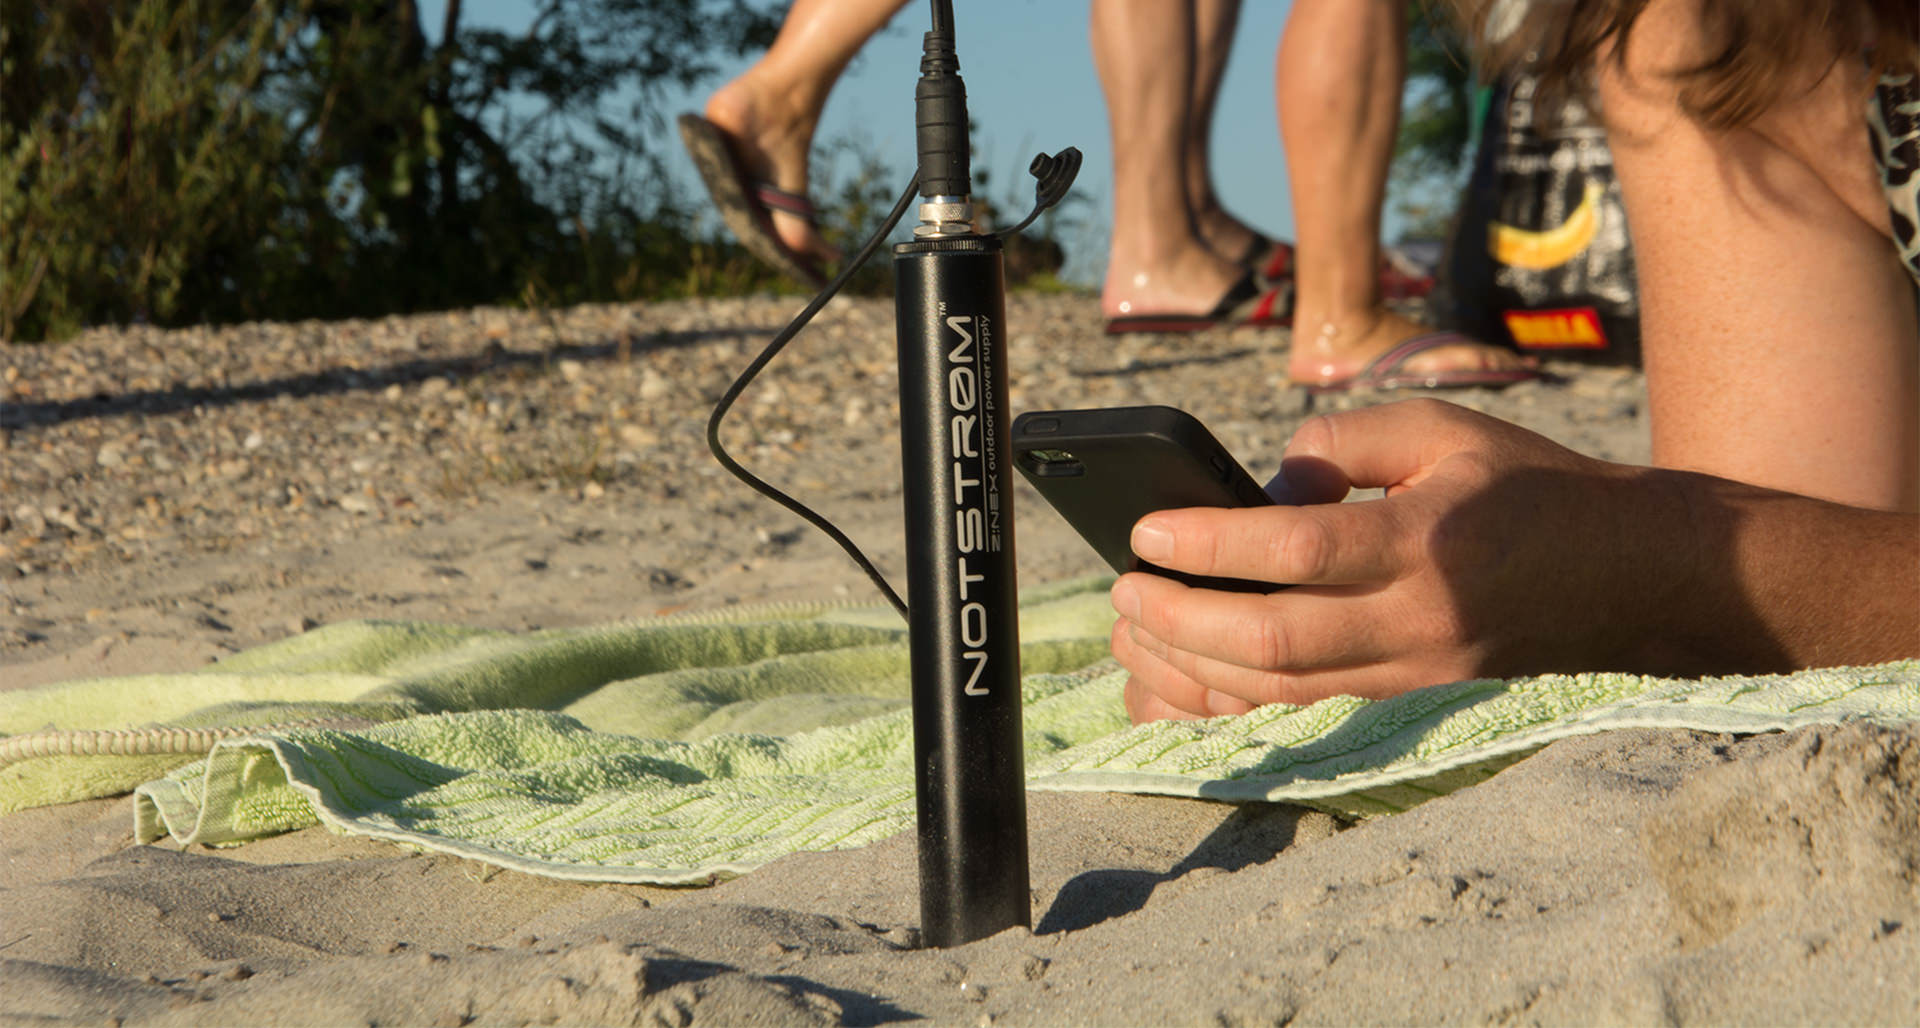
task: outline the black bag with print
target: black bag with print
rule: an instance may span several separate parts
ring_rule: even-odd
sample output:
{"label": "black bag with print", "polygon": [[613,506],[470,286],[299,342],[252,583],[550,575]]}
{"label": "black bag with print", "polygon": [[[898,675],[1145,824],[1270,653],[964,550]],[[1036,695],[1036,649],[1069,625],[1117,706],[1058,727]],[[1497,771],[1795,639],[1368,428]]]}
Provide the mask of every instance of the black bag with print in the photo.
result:
{"label": "black bag with print", "polygon": [[1582,100],[1570,96],[1541,111],[1535,103],[1537,78],[1519,73],[1498,83],[1486,112],[1462,210],[1449,243],[1434,304],[1442,326],[1545,357],[1614,364],[1636,364],[1639,358],[1638,303],[1632,247],[1612,160],[1601,125]]}

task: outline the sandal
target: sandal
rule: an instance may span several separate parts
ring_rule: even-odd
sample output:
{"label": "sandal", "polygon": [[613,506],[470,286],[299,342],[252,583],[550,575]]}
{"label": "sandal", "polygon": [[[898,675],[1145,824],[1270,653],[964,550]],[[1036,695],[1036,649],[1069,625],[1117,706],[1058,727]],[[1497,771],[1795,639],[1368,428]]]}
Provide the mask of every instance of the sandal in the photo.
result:
{"label": "sandal", "polygon": [[1497,388],[1544,378],[1543,372],[1530,368],[1477,369],[1444,369],[1424,372],[1408,371],[1405,366],[1413,357],[1442,347],[1462,344],[1485,345],[1482,341],[1452,331],[1441,331],[1409,338],[1376,357],[1353,376],[1334,382],[1315,384],[1303,383],[1315,394],[1341,393],[1358,390],[1385,390],[1409,388],[1439,389],[1476,387]]}
{"label": "sandal", "polygon": [[1106,334],[1194,332],[1219,327],[1255,326],[1262,327],[1282,327],[1291,324],[1293,309],[1291,282],[1271,287],[1259,280],[1255,273],[1248,271],[1225,293],[1210,311],[1200,314],[1176,313],[1139,313],[1110,318],[1105,323]]}
{"label": "sandal", "polygon": [[1252,236],[1247,248],[1236,262],[1253,273],[1261,282],[1270,287],[1292,282],[1295,250],[1290,243],[1272,239],[1256,231]]}
{"label": "sandal", "polygon": [[783,190],[771,183],[754,180],[740,160],[729,133],[702,116],[690,113],[681,115],[677,122],[686,148],[725,224],[748,251],[770,266],[809,287],[818,289],[827,279],[818,261],[785,245],[772,225],[774,211],[799,217],[811,225],[816,223],[816,210],[806,196]]}

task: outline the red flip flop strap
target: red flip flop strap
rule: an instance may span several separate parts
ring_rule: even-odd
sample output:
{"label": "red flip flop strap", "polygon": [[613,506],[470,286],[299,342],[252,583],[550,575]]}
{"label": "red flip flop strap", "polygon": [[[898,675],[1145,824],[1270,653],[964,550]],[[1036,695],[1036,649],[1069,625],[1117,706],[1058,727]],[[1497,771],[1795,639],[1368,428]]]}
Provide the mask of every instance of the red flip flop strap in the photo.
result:
{"label": "red flip flop strap", "polygon": [[805,195],[781,189],[769,183],[762,182],[753,184],[754,196],[764,207],[797,216],[812,224],[816,218],[816,209]]}
{"label": "red flip flop strap", "polygon": [[1252,272],[1247,272],[1219,302],[1206,318],[1215,323],[1233,325],[1260,325],[1271,324],[1291,316],[1291,290],[1287,284],[1272,288],[1263,288]]}
{"label": "red flip flop strap", "polygon": [[1259,293],[1257,302],[1248,310],[1244,304],[1235,312],[1235,316],[1225,320],[1256,325],[1283,324],[1290,321],[1293,315],[1293,283],[1281,282],[1263,290]]}
{"label": "red flip flop strap", "polygon": [[1280,309],[1283,303],[1282,289],[1276,288],[1265,291],[1248,320],[1258,324],[1269,322],[1280,316],[1285,316]]}
{"label": "red flip flop strap", "polygon": [[1291,277],[1294,252],[1292,247],[1284,243],[1275,243],[1268,260],[1259,270],[1259,274],[1268,281],[1274,282]]}

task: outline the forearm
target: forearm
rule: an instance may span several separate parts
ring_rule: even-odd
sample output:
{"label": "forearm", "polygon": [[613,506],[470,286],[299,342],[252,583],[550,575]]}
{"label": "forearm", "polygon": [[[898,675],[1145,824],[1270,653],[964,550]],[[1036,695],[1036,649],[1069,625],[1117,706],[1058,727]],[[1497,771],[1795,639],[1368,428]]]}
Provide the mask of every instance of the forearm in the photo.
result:
{"label": "forearm", "polygon": [[1692,473],[1653,471],[1686,506],[1689,525],[1683,537],[1692,552],[1672,566],[1683,570],[1649,611],[1644,656],[1660,670],[1699,673],[1784,671],[1817,666],[1859,665],[1920,656],[1920,517],[1846,506]]}

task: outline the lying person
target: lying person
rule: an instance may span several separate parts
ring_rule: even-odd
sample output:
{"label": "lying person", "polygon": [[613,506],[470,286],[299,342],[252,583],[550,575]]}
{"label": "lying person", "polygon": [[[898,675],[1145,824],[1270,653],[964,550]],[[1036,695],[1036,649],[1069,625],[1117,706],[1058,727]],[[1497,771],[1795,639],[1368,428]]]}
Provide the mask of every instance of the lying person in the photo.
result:
{"label": "lying person", "polygon": [[[1132,544],[1141,558],[1181,571],[1295,584],[1269,596],[1217,593],[1135,573],[1116,582],[1113,652],[1131,674],[1127,703],[1136,720],[1238,713],[1265,702],[1303,703],[1339,693],[1378,697],[1465,677],[1593,670],[1695,675],[1867,663],[1920,655],[1920,333],[1915,320],[1920,251],[1914,240],[1920,174],[1920,98],[1914,88],[1919,15],[1910,0],[1836,0],[1810,5],[1711,0],[1538,2],[1511,49],[1545,54],[1549,83],[1594,70],[1639,263],[1654,468],[1627,467],[1584,458],[1531,433],[1436,401],[1416,401],[1313,419],[1294,435],[1281,472],[1296,507],[1159,512],[1136,525]],[[1351,487],[1385,487],[1381,500],[1332,506]],[[1485,4],[1465,3],[1476,38],[1484,38]]]}

